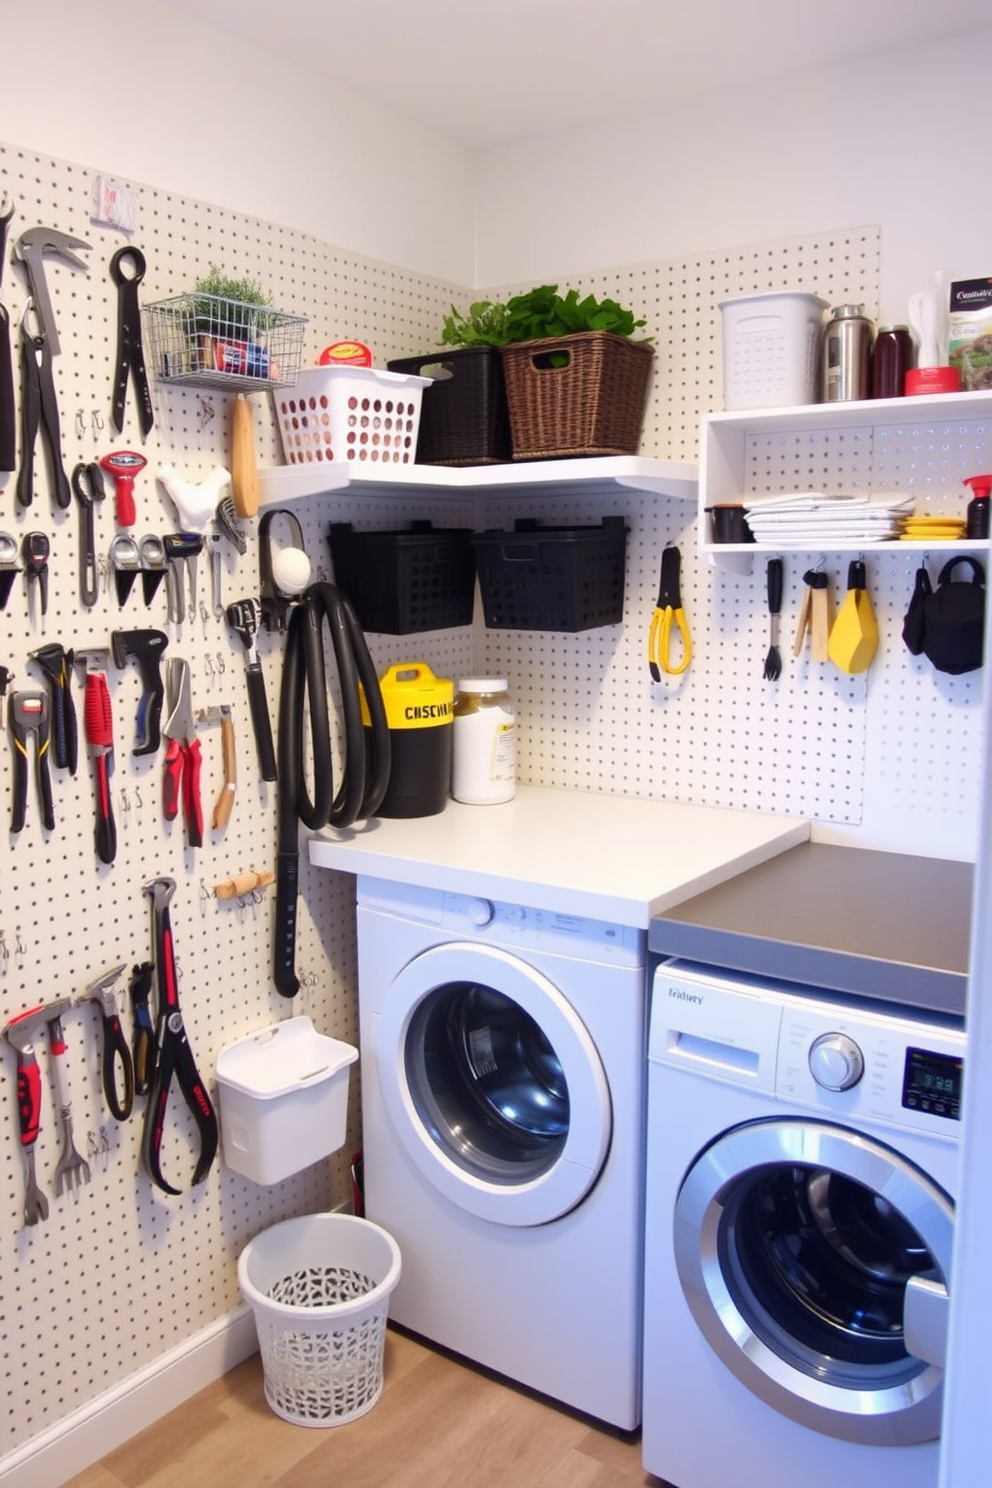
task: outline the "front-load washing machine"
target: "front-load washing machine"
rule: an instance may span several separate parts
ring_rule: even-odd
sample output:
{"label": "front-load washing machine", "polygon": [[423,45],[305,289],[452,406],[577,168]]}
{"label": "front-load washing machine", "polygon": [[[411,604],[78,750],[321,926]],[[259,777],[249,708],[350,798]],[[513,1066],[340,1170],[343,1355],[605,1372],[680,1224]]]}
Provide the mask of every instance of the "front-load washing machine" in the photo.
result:
{"label": "front-load washing machine", "polygon": [[402,1277],[390,1301],[390,1317],[403,1326],[537,1391],[625,1430],[639,1422],[646,1010],[645,931],[454,893],[358,877],[359,992],[366,1215],[396,1236],[403,1258]]}
{"label": "front-load washing machine", "polygon": [[928,1488],[936,1485],[965,1036],[960,1017],[910,1013],[838,994],[808,994],[788,985],[670,960],[654,972],[649,1042],[643,1456],[645,1468],[681,1488]]}

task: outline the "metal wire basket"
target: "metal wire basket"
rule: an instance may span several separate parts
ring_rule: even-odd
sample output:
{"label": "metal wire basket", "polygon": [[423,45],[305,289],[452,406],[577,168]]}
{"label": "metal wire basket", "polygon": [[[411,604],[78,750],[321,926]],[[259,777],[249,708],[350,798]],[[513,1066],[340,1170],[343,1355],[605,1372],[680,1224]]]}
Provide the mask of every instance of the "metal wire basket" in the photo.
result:
{"label": "metal wire basket", "polygon": [[197,292],[146,305],[152,366],[157,380],[185,386],[210,387],[226,391],[252,391],[295,385],[299,373],[306,318],[271,308]]}

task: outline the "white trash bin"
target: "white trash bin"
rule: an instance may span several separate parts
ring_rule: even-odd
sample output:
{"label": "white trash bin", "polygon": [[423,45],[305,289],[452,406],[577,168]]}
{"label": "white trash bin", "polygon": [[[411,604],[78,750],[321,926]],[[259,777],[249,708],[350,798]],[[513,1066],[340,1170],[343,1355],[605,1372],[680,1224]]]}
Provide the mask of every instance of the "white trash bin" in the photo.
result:
{"label": "white trash bin", "polygon": [[372,1409],[382,1392],[385,1333],[389,1296],[400,1278],[401,1258],[397,1243],[384,1229],[364,1219],[344,1214],[319,1214],[286,1220],[257,1235],[241,1253],[237,1271],[242,1294],[253,1309],[263,1365],[265,1397],[274,1413],[295,1424],[313,1427],[336,1426],[353,1420]]}

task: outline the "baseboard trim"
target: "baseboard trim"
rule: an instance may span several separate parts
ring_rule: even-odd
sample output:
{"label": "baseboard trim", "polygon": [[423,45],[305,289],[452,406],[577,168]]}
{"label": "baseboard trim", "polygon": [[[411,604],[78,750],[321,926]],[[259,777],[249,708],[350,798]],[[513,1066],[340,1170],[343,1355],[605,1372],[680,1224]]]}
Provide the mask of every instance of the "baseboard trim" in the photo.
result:
{"label": "baseboard trim", "polygon": [[244,1304],[123,1381],[0,1460],[0,1482],[7,1488],[57,1488],[224,1374],[257,1350],[257,1338],[252,1310]]}

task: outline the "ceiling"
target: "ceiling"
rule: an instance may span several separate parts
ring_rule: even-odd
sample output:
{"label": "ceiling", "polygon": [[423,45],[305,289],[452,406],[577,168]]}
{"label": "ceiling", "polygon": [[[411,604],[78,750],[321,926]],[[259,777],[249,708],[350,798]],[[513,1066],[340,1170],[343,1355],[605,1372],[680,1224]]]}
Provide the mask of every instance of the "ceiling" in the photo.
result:
{"label": "ceiling", "polygon": [[925,44],[990,26],[989,0],[794,0],[497,0],[295,0],[289,7],[272,0],[165,0],[166,5],[318,73],[336,88],[386,106],[476,151],[548,131],[597,121],[804,68]]}

